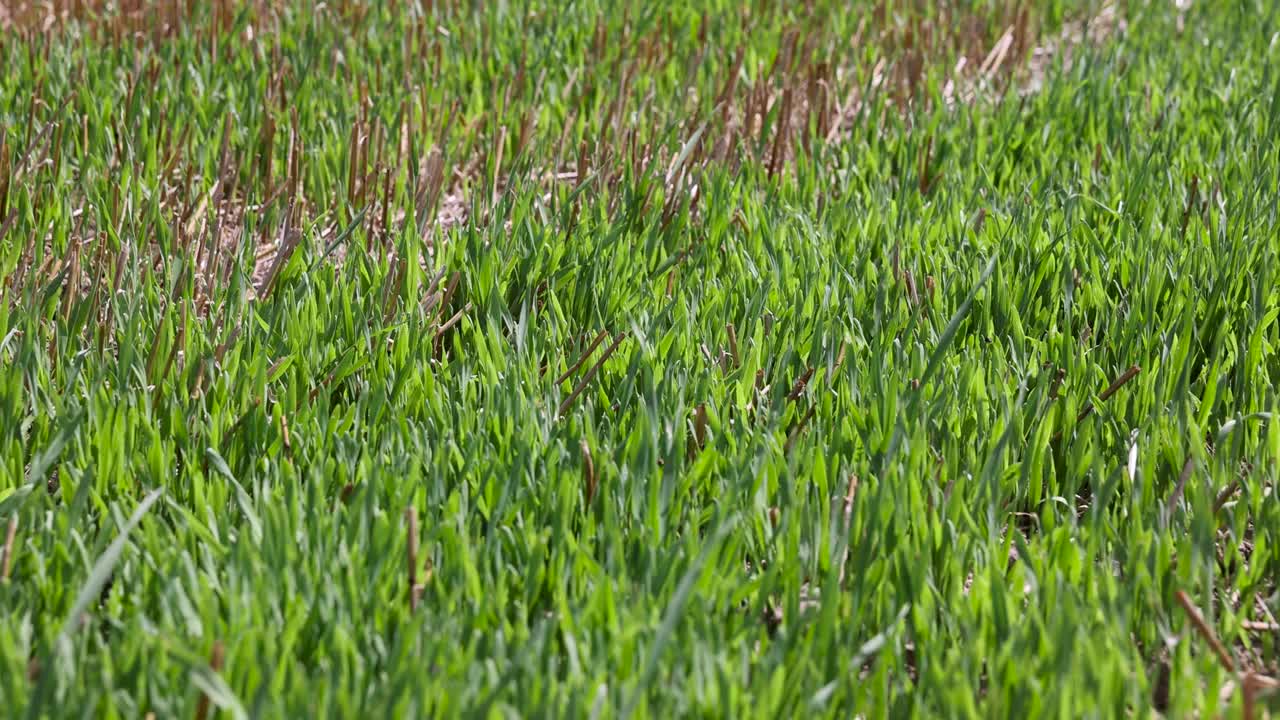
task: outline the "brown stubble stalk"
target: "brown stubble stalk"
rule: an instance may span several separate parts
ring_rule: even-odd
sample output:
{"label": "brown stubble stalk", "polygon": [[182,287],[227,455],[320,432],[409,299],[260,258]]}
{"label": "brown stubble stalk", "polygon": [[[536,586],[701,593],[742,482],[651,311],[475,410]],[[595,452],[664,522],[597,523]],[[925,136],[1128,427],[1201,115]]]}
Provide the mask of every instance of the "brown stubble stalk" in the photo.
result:
{"label": "brown stubble stalk", "polygon": [[1257,699],[1280,690],[1280,682],[1275,678],[1251,671],[1245,674],[1241,681],[1242,703],[1242,715],[1245,720],[1254,720],[1257,716]]}
{"label": "brown stubble stalk", "polygon": [[[221,640],[215,640],[211,653],[209,663],[210,669],[215,673],[220,673],[222,669],[225,659],[225,649]],[[208,696],[202,693],[197,705],[195,716],[196,720],[206,720],[209,716],[211,702]]]}
{"label": "brown stubble stalk", "polygon": [[920,301],[917,286],[914,275],[909,269],[902,270],[901,277],[904,283],[906,296],[912,308],[919,307]]}
{"label": "brown stubble stalk", "polygon": [[[388,145],[388,129],[381,117],[375,114],[373,126],[373,132],[370,142],[374,152],[372,166],[372,170],[369,175],[372,179],[369,185],[373,192],[377,192],[377,180],[381,173],[386,171],[387,165],[384,157],[384,153]],[[381,74],[381,61],[376,61],[376,73]],[[372,100],[369,100],[369,107],[372,108]]]}
{"label": "brown stubble stalk", "polygon": [[[443,339],[445,334],[460,321],[464,315],[472,309],[472,304],[469,300],[447,320],[439,324],[433,335],[432,342],[434,356],[439,357],[443,354]],[[444,313],[451,307],[451,302],[460,282],[461,277],[460,272],[455,271],[449,285],[444,292],[439,303],[439,317],[443,317]]]}
{"label": "brown stubble stalk", "polygon": [[1056,401],[1060,396],[1060,390],[1063,382],[1066,376],[1066,370],[1063,368],[1058,368],[1051,383],[1049,394],[1049,399],[1052,401]]}
{"label": "brown stubble stalk", "polygon": [[933,136],[932,134],[927,137],[925,148],[920,160],[919,179],[919,183],[918,192],[923,196],[928,194],[930,190],[934,185],[935,178],[932,173],[931,160],[933,148]]}
{"label": "brown stubble stalk", "polygon": [[0,553],[0,582],[7,582],[9,578],[14,551],[14,546],[19,523],[18,515],[16,513],[9,519],[2,553]]}
{"label": "brown stubble stalk", "polygon": [[437,329],[433,338],[434,342],[440,343],[445,333],[452,328],[464,317],[466,313],[472,309],[472,303],[468,301],[466,304]]}
{"label": "brown stubble stalk", "polygon": [[290,135],[289,139],[290,147],[287,174],[288,184],[285,192],[291,200],[299,200],[302,192],[302,156],[304,152],[299,124],[298,112],[296,107],[290,106]]}
{"label": "brown stubble stalk", "polygon": [[442,296],[438,291],[440,283],[447,271],[442,268],[435,275],[424,292],[420,303],[419,312],[423,318],[429,317],[429,314],[440,301]]}
{"label": "brown stubble stalk", "polygon": [[[1117,378],[1099,396],[1099,402],[1105,402],[1121,388],[1141,372],[1141,366],[1133,365]],[[1089,401],[1076,417],[1077,424],[1090,416],[1096,409],[1093,403]],[[1055,442],[1061,440],[1064,431],[1060,431],[1051,438]]]}
{"label": "brown stubble stalk", "polygon": [[815,371],[815,367],[808,367],[802,375],[796,380],[787,396],[787,400],[793,402],[799,399],[804,392]]}
{"label": "brown stubble stalk", "polygon": [[1242,705],[1242,717],[1246,720],[1253,720],[1257,715],[1257,700],[1261,697],[1280,689],[1280,681],[1250,669],[1240,667],[1226,647],[1206,621],[1201,612],[1184,590],[1177,590],[1175,596],[1194,628],[1210,646],[1223,668],[1236,677],[1241,691]]}
{"label": "brown stubble stalk", "polygon": [[1198,175],[1193,175],[1186,206],[1182,215],[1180,226],[1180,237],[1185,238],[1188,225],[1192,212],[1198,201],[1198,190],[1199,180]]}
{"label": "brown stubble stalk", "polygon": [[[133,245],[121,239],[121,244],[116,253],[115,266],[110,289],[107,298],[117,298],[123,280],[125,265],[128,259],[133,253]],[[115,315],[112,311],[112,304],[108,302],[104,304],[101,323],[99,327],[98,348],[99,355],[103,353],[107,339],[112,335]]]}
{"label": "brown stubble stalk", "polygon": [[1179,590],[1174,594],[1196,630],[1208,643],[1222,665],[1228,672],[1234,673],[1236,669],[1236,664],[1228,651],[1216,634],[1208,625],[1199,609],[1185,591]]}
{"label": "brown stubble stalk", "polygon": [[269,93],[265,105],[267,109],[259,134],[259,153],[258,172],[264,198],[271,198],[273,194],[273,169],[275,134],[276,126],[274,113],[270,111],[271,103],[271,97]]}
{"label": "brown stubble stalk", "polygon": [[708,415],[705,403],[699,403],[694,409],[692,421],[693,434],[688,443],[687,450],[687,458],[691,461],[696,458],[705,446],[708,421]]}
{"label": "brown stubble stalk", "polygon": [[[228,245],[225,260],[211,269],[209,275],[217,286],[226,287],[235,271],[236,261],[241,255],[246,245],[251,242],[251,234],[246,225],[246,214],[249,208],[244,202],[234,204],[235,215],[230,225],[235,235],[235,241],[233,245]],[[224,301],[224,314],[228,304]],[[219,243],[222,242],[220,229]],[[264,212],[267,206],[263,207]]]}
{"label": "brown stubble stalk", "polygon": [[347,204],[351,207],[356,207],[356,189],[357,165],[359,158],[359,149],[361,133],[360,128],[361,119],[358,114],[351,127],[348,140],[348,163],[346,183],[347,191]]}
{"label": "brown stubble stalk", "polygon": [[790,133],[790,120],[793,98],[792,88],[789,86],[784,90],[781,107],[777,123],[777,131],[775,136],[769,168],[769,178],[776,178],[780,171],[786,155],[788,138]]}
{"label": "brown stubble stalk", "polygon": [[1185,460],[1174,489],[1168,500],[1166,507],[1166,514],[1171,518],[1181,498],[1188,480],[1194,471],[1195,465],[1194,456],[1189,454]]}
{"label": "brown stubble stalk", "polygon": [[390,245],[393,232],[389,223],[389,213],[392,202],[391,193],[392,182],[394,174],[392,168],[383,168],[383,179],[381,209],[381,216],[378,227],[384,249]]}
{"label": "brown stubble stalk", "polygon": [[276,243],[275,257],[269,270],[256,289],[260,298],[269,297],[275,288],[278,275],[283,266],[290,258],[302,239],[301,231],[293,228],[301,211],[299,194],[301,182],[301,151],[297,116],[295,111],[291,116],[286,191],[290,200],[282,222],[280,234]]}
{"label": "brown stubble stalk", "polygon": [[23,145],[28,145],[32,142],[31,138],[31,134],[35,126],[35,115],[37,106],[43,103],[44,75],[36,78],[36,86],[28,101],[27,114],[25,128],[26,128],[23,140]]}
{"label": "brown stubble stalk", "polygon": [[[443,195],[445,178],[449,175],[447,149],[455,119],[458,113],[459,107],[456,102],[445,115],[438,133],[439,139],[426,158],[424,171],[420,175],[420,186],[417,191],[415,208],[427,210],[418,217],[419,227],[419,235],[424,241],[428,240],[430,229],[435,226],[441,199]],[[423,107],[423,126],[426,127],[426,101],[424,94]]]}
{"label": "brown stubble stalk", "polygon": [[559,407],[557,413],[557,418],[563,418],[568,410],[598,372],[603,365],[618,348],[628,335],[624,332],[618,334],[612,344],[603,352],[601,356],[584,375],[580,381],[573,389],[569,396],[565,398]]}
{"label": "brown stubble stalk", "polygon": [[842,339],[840,347],[834,360],[827,370],[826,375],[826,380],[828,384],[833,383],[838,373],[842,367],[847,355],[848,343]]}
{"label": "brown stubble stalk", "polygon": [[[552,166],[558,171],[565,166],[565,146],[571,133],[577,126],[578,107],[570,106],[569,114],[563,125],[556,141],[552,155],[554,159]],[[573,179],[577,182],[582,182],[583,176],[575,171]],[[573,78],[576,79],[576,73]]]}
{"label": "brown stubble stalk", "polygon": [[816,413],[816,404],[810,406],[804,415],[797,424],[793,427],[788,436],[784,446],[784,454],[789,454],[792,449]]}
{"label": "brown stubble stalk", "polygon": [[283,220],[280,233],[276,242],[276,249],[272,264],[262,281],[258,291],[260,297],[265,298],[270,296],[274,290],[277,276],[298,242],[297,237],[301,235],[292,229],[292,222],[296,209],[296,201],[291,200]]}
{"label": "brown stubble stalk", "polygon": [[192,269],[203,280],[203,287],[197,283],[197,307],[201,315],[206,313],[219,276],[218,269],[222,244],[221,235],[224,213],[224,199],[234,197],[234,188],[228,188],[238,174],[232,172],[231,159],[230,136],[232,131],[231,116],[229,112],[224,118],[224,125],[220,151],[219,169],[211,199],[211,205],[213,216],[211,231],[204,239],[203,245],[207,250],[207,255],[202,264],[198,253]]}
{"label": "brown stubble stalk", "polygon": [[[360,127],[362,131],[357,141],[356,184],[356,207],[363,207],[367,201],[370,174],[376,173],[377,156],[374,159],[375,166],[370,169],[370,148],[377,145],[381,126],[380,119],[375,115],[371,124],[369,115],[372,105],[369,95],[369,84],[363,81],[360,85],[360,99],[358,105]],[[372,222],[370,217],[365,222]]]}
{"label": "brown stubble stalk", "polygon": [[81,281],[81,264],[83,229],[86,215],[82,208],[73,231],[68,240],[69,244],[67,253],[69,257],[65,262],[67,273],[63,282],[63,290],[60,309],[63,321],[69,321],[73,308],[80,299]]}
{"label": "brown stubble stalk", "polygon": [[389,323],[398,305],[402,290],[403,277],[406,260],[397,252],[392,252],[389,262],[390,266],[384,280],[382,296],[382,315],[384,323]]}
{"label": "brown stubble stalk", "polygon": [[95,246],[93,259],[90,266],[92,281],[88,296],[90,305],[87,314],[88,320],[85,324],[82,334],[86,347],[92,339],[92,329],[96,323],[100,327],[99,314],[99,309],[102,302],[102,288],[108,269],[107,249],[108,239],[105,233],[99,231],[94,233]]}
{"label": "brown stubble stalk", "polygon": [[[18,164],[5,174],[6,195],[14,184],[22,179],[25,172],[30,168],[37,167],[48,157],[49,143],[54,128],[70,100],[70,96],[64,98],[53,113],[53,118],[44,124],[34,137],[30,138],[32,125],[27,127],[29,140],[24,144],[26,148],[20,157]],[[5,237],[20,215],[15,212],[7,215],[0,223],[0,244],[4,241]],[[32,252],[36,234],[31,233],[24,247],[23,258],[30,257]],[[19,282],[23,273],[22,261],[14,282],[14,288],[20,287]],[[30,111],[32,123],[38,98],[33,96]]]}
{"label": "brown stubble stalk", "polygon": [[558,385],[564,382],[570,377],[577,372],[595,350],[609,334],[607,330],[600,330],[590,345],[583,352],[574,363],[569,366],[563,374],[556,378],[555,384]]}
{"label": "brown stubble stalk", "polygon": [[407,528],[407,563],[406,567],[408,580],[408,602],[411,612],[416,611],[422,590],[417,580],[417,560],[419,547],[417,506],[410,506],[405,512]]}
{"label": "brown stubble stalk", "polygon": [[597,490],[597,479],[595,467],[590,447],[586,439],[587,438],[583,438],[580,443],[580,449],[583,461],[585,504],[588,508],[591,506]]}
{"label": "brown stubble stalk", "polygon": [[1242,487],[1242,477],[1236,477],[1229,482],[1228,485],[1221,489],[1215,497],[1213,508],[1213,514],[1216,515],[1221,512],[1228,502]]}
{"label": "brown stubble stalk", "polygon": [[438,146],[430,151],[424,161],[419,176],[419,181],[415,199],[415,208],[418,213],[418,235],[424,243],[430,241],[430,233],[435,224],[445,176],[445,163],[443,154]]}
{"label": "brown stubble stalk", "polygon": [[843,509],[842,513],[846,542],[842,555],[840,565],[840,572],[838,584],[842,590],[845,586],[849,548],[852,543],[851,533],[852,529],[852,512],[859,481],[856,474],[850,473],[846,494],[843,500]]}
{"label": "brown stubble stalk", "polygon": [[10,150],[7,138],[8,134],[5,128],[0,128],[0,225],[6,221],[8,213],[8,199],[11,180],[11,168]]}
{"label": "brown stubble stalk", "polygon": [[450,282],[446,287],[441,296],[438,305],[439,310],[438,314],[441,318],[449,306],[460,282],[461,276],[460,271],[455,271],[451,276]]}
{"label": "brown stubble stalk", "polygon": [[491,153],[494,159],[490,181],[489,196],[487,202],[487,208],[482,222],[487,223],[500,200],[498,190],[504,151],[507,139],[507,128],[505,124],[500,126],[498,136]]}
{"label": "brown stubble stalk", "polygon": [[[698,48],[691,62],[687,63],[685,77],[681,87],[685,99],[691,97],[696,90],[697,71],[702,67],[708,48],[706,33],[708,17],[704,10],[700,20],[698,32]],[[647,56],[641,60],[648,60]]]}
{"label": "brown stubble stalk", "polygon": [[516,136],[512,155],[513,159],[522,157],[532,138],[537,124],[537,109],[539,105],[537,100],[544,85],[547,70],[544,68],[535,84],[536,91],[535,100],[526,110],[519,127],[519,134]]}
{"label": "brown stubble stalk", "polygon": [[721,125],[727,129],[730,121],[730,112],[733,105],[732,101],[736,93],[739,75],[745,56],[745,48],[740,47],[737,51],[722,89],[716,100],[716,107],[719,108]]}
{"label": "brown stubble stalk", "polygon": [[279,417],[279,423],[281,436],[282,446],[285,452],[286,458],[292,459],[293,455],[293,449],[290,430],[286,412],[282,411]]}
{"label": "brown stubble stalk", "polygon": [[163,385],[173,365],[178,352],[183,348],[187,328],[188,318],[188,310],[185,303],[182,308],[180,323],[174,342],[167,357],[165,364],[158,378],[155,380],[154,384],[158,389]]}

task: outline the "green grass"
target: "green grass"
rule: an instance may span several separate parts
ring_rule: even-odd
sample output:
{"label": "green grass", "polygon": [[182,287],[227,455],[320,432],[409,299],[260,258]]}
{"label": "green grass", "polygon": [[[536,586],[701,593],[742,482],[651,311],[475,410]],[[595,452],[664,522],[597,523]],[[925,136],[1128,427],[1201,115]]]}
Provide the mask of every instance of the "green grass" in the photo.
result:
{"label": "green grass", "polygon": [[[93,17],[53,33],[0,39],[0,532],[11,528],[0,589],[0,703],[12,716],[223,716],[984,717],[1242,716],[1242,673],[1278,674],[1279,553],[1280,213],[1280,8],[1269,2],[1120,4],[1107,31],[1071,42],[1098,6],[1056,1],[1022,15],[993,0],[968,10],[695,0],[630,5],[587,0],[567,3],[476,3],[488,10],[345,2],[312,14],[300,3],[187,17],[169,38],[128,38],[125,22]],[[1229,671],[1177,599],[1184,591],[1235,659]],[[1012,26],[1010,55],[983,78],[975,71]],[[960,56],[968,62],[953,85],[974,97],[950,104],[943,93]]]}

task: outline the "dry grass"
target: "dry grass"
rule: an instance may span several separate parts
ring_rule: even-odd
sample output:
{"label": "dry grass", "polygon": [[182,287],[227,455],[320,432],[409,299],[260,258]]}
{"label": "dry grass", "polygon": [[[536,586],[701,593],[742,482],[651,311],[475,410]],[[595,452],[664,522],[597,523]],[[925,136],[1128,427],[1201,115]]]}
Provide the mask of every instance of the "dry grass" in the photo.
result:
{"label": "dry grass", "polygon": [[[175,36],[190,24],[196,13],[207,11],[212,22],[209,30],[214,32],[228,24],[232,13],[242,4],[227,0],[210,0],[203,2],[188,0],[33,0],[17,0],[0,5],[0,30],[26,36],[62,32],[70,23],[77,23],[96,36],[119,42],[145,39],[155,41]],[[267,3],[254,1],[256,7]]]}

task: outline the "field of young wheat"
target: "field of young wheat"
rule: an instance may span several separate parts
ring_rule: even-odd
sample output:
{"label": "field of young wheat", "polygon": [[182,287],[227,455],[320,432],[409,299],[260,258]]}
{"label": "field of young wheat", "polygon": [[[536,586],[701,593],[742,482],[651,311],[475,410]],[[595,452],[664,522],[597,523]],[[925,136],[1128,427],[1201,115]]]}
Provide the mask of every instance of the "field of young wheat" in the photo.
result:
{"label": "field of young wheat", "polygon": [[1260,718],[1280,708],[1280,499],[1280,5],[1273,2],[772,0],[401,2],[11,0],[0,11],[0,705],[10,717],[1231,717]]}

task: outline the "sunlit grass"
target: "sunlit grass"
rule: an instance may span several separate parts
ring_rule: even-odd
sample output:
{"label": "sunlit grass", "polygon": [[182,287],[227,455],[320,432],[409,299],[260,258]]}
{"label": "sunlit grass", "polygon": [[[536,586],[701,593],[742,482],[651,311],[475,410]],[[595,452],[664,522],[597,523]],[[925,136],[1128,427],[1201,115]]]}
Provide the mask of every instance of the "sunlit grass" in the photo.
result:
{"label": "sunlit grass", "polygon": [[0,705],[33,716],[516,716],[1118,716],[1243,714],[1277,674],[1278,475],[1280,103],[1276,11],[1263,2],[1230,8],[1050,3],[1023,12],[1007,4],[795,5],[700,0],[683,4],[481,3],[476,10],[382,3],[257,3],[135,16],[80,15],[9,31],[0,47],[0,513]]}

